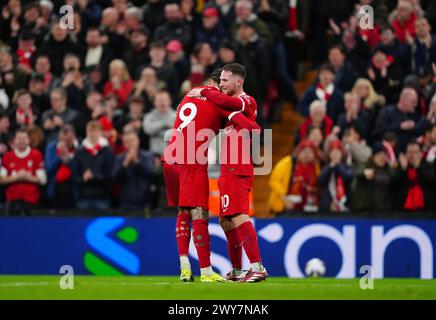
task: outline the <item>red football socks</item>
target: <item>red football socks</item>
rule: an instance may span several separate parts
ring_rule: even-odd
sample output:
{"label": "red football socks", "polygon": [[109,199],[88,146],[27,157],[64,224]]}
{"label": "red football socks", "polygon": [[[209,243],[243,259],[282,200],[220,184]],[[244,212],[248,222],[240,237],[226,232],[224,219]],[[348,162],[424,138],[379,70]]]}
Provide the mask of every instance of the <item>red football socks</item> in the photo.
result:
{"label": "red football socks", "polygon": [[225,234],[227,239],[228,251],[230,260],[234,269],[241,269],[242,267],[242,242],[239,235],[237,228],[226,231]]}
{"label": "red football socks", "polygon": [[208,221],[203,219],[197,219],[193,221],[193,230],[194,244],[196,248],[199,261],[200,268],[205,268],[211,266],[210,255],[210,237],[208,227]]}
{"label": "red football socks", "polygon": [[177,216],[176,227],[176,236],[178,251],[179,256],[184,256],[182,255],[188,256],[189,251],[189,247],[191,235],[190,225],[191,221],[191,214],[182,213]]}
{"label": "red football socks", "polygon": [[244,249],[250,261],[250,263],[254,263],[261,262],[260,252],[259,250],[257,234],[255,229],[251,221],[247,221],[236,228],[240,236],[242,243]]}

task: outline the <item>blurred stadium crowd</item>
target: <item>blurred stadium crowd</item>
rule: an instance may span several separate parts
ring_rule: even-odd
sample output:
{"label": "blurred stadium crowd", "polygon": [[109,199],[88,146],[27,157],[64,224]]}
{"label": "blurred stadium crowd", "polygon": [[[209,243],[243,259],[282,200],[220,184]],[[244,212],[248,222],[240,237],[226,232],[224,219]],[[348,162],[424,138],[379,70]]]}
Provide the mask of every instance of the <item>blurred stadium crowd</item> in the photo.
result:
{"label": "blurred stadium crowd", "polygon": [[[295,135],[295,150],[276,165],[270,178],[271,194],[268,203],[272,212],[293,211],[404,210],[435,210],[436,94],[436,37],[430,31],[436,29],[436,2],[431,0],[338,0],[332,1],[314,0],[185,0],[175,1],[153,0],[2,0],[0,6],[0,110],[1,202],[4,211],[10,214],[24,214],[36,208],[71,209],[100,209],[117,208],[140,211],[166,207],[160,159],[165,146],[164,134],[173,124],[177,104],[183,95],[215,69],[231,62],[239,62],[246,66],[248,73],[245,90],[258,101],[258,121],[265,129],[280,118],[282,102],[290,102],[306,119]],[[318,77],[299,100],[293,82],[302,75],[302,64],[308,61],[318,72]],[[360,5],[372,5],[375,13],[374,29],[360,29]],[[65,3],[74,9],[72,17],[61,14],[60,10]]]}

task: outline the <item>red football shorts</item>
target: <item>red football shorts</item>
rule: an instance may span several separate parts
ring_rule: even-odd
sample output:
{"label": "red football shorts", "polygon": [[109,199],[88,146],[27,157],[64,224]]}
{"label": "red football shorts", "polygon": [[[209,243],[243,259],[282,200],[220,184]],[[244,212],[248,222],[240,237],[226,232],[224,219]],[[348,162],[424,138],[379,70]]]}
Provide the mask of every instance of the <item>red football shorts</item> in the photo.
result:
{"label": "red football shorts", "polygon": [[209,196],[209,182],[207,168],[177,164],[169,164],[163,161],[163,169],[167,195],[168,203],[169,206],[187,207],[201,207],[205,210],[208,210]]}
{"label": "red football shorts", "polygon": [[249,214],[249,194],[252,187],[253,181],[253,176],[244,176],[231,174],[227,174],[219,177],[218,184],[220,192],[220,216],[230,216],[236,214]]}

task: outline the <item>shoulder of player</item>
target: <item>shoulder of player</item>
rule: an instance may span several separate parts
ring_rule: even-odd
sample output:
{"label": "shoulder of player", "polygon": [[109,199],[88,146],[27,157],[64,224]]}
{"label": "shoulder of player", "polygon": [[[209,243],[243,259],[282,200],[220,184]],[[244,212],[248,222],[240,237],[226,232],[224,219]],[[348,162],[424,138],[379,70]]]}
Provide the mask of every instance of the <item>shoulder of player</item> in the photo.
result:
{"label": "shoulder of player", "polygon": [[256,104],[256,100],[251,96],[244,92],[240,95],[238,97],[243,99],[249,103],[252,104]]}
{"label": "shoulder of player", "polygon": [[246,105],[247,106],[252,108],[255,109],[257,108],[257,104],[255,99],[251,96],[245,93],[244,93],[239,96],[238,97],[244,101]]}

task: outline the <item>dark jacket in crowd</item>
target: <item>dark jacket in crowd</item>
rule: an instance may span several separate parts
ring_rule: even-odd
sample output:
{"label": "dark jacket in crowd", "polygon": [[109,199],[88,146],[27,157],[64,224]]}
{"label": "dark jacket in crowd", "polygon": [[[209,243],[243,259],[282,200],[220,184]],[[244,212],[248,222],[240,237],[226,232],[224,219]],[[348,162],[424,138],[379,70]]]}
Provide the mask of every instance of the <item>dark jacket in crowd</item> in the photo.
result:
{"label": "dark jacket in crowd", "polygon": [[329,188],[329,184],[332,173],[342,177],[345,187],[347,200],[345,204],[346,208],[350,208],[351,201],[351,190],[350,186],[353,178],[353,173],[351,167],[343,163],[342,163],[333,167],[326,165],[321,172],[319,178],[318,176],[318,181],[322,189],[320,203],[320,211],[331,211],[332,196],[331,196]]}
{"label": "dark jacket in crowd", "polygon": [[[289,1],[285,0],[269,0],[270,10],[266,11],[258,11],[258,17],[267,24],[272,35],[274,43],[283,39],[283,36],[286,30],[286,26],[288,21],[289,9],[288,7]],[[301,1],[297,1],[297,21],[300,23],[302,19],[298,19],[298,15],[300,12],[302,6],[304,9],[304,4],[300,6]],[[305,28],[304,27],[299,29],[304,32]]]}
{"label": "dark jacket in crowd", "polygon": [[[96,155],[92,155],[82,146],[81,146],[74,157],[72,165],[73,169],[73,174],[76,191],[78,199],[95,199],[108,200],[111,192],[111,174],[115,159],[114,155],[110,147],[106,146],[100,149]],[[87,168],[91,170],[95,178],[87,182],[83,182],[83,175]]]}
{"label": "dark jacket in crowd", "polygon": [[183,48],[190,48],[192,44],[192,32],[191,28],[189,24],[182,20],[183,21],[177,22],[168,22],[164,24],[157,27],[154,33],[154,40],[161,41],[166,43],[172,40],[179,40],[183,44]]}
{"label": "dark jacket in crowd", "polygon": [[130,48],[126,50],[123,56],[123,60],[125,61],[130,74],[133,79],[139,79],[140,77],[140,73],[143,69],[141,67],[149,63],[149,53],[147,48],[146,47],[140,50],[134,50],[134,48]]}
{"label": "dark jacket in crowd", "polygon": [[409,74],[411,70],[411,51],[409,46],[400,42],[397,38],[392,43],[387,45],[383,44],[379,44],[379,47],[383,50],[389,55],[391,55],[394,59],[401,67],[404,74]]}
{"label": "dark jacket in crowd", "polygon": [[341,130],[340,132],[342,137],[346,130],[352,126],[357,126],[361,129],[363,134],[362,138],[366,140],[368,140],[368,139],[373,128],[371,127],[372,121],[370,120],[372,120],[369,114],[366,110],[361,109],[358,113],[357,118],[353,120],[350,122],[348,122],[346,117],[346,113],[344,113],[340,114],[337,120],[337,125]]}
{"label": "dark jacket in crowd", "polygon": [[63,69],[63,60],[64,56],[68,53],[78,53],[78,46],[72,42],[68,36],[61,42],[55,41],[51,34],[47,41],[43,42],[37,53],[39,55],[45,55],[49,57],[51,66],[51,71],[54,75],[58,77],[62,75]]}
{"label": "dark jacket in crowd", "polygon": [[386,99],[387,104],[395,103],[398,99],[401,88],[401,85],[404,74],[401,68],[398,63],[394,62],[388,66],[387,71],[387,75],[384,77],[382,76],[381,71],[373,67],[375,75],[375,79],[370,81],[374,84],[373,85],[376,92],[383,95]]}
{"label": "dark jacket in crowd", "polygon": [[[335,87],[331,97],[330,98],[327,103],[327,115],[332,119],[335,124],[340,114],[344,112],[344,102],[343,95],[342,91]],[[299,113],[306,117],[310,116],[309,115],[309,105],[315,100],[319,100],[316,94],[317,84],[314,84],[306,90],[303,97],[298,106]]]}
{"label": "dark jacket in crowd", "polygon": [[335,80],[334,82],[336,87],[340,89],[343,92],[347,92],[351,91],[352,87],[353,87],[355,82],[359,76],[357,72],[350,63],[346,62],[345,63],[342,68],[337,71],[336,72],[335,76]]}
{"label": "dark jacket in crowd", "polygon": [[[416,112],[414,113],[405,113],[398,109],[398,107],[394,105],[386,107],[382,109],[380,113],[376,124],[375,133],[375,138],[379,140],[382,139],[384,134],[388,132],[394,132],[397,136],[397,151],[402,152],[405,150],[407,142],[412,139],[420,136],[424,132],[426,120],[422,115]],[[411,120],[415,122],[415,128],[411,130],[405,130],[401,129],[401,123],[407,120]]]}
{"label": "dark jacket in crowd", "polygon": [[[252,83],[248,82],[246,90],[252,94],[256,99],[259,105],[265,98],[267,93],[269,81],[265,80],[270,78],[270,62],[268,50],[258,37],[257,39],[246,44],[243,44],[239,42],[236,43],[236,48],[239,53],[241,58],[244,62],[244,64],[247,68],[247,73],[252,75],[253,81]],[[261,65],[258,61],[262,61]]]}
{"label": "dark jacket in crowd", "polygon": [[[57,148],[58,140],[54,140],[47,145],[45,150],[44,157],[45,167],[47,175],[47,198],[50,200],[57,200],[56,187],[56,175],[58,171],[62,164],[62,161],[57,154]],[[71,193],[71,197],[73,197],[73,180],[71,179],[67,181],[70,186]],[[72,163],[71,161],[66,164],[71,170]]]}
{"label": "dark jacket in crowd", "polygon": [[226,31],[222,23],[218,23],[213,29],[209,30],[205,29],[202,27],[198,28],[195,34],[196,43],[202,43],[204,42],[209,44],[214,52],[218,52],[218,51],[220,47],[221,43],[226,37],[227,36]]}
{"label": "dark jacket in crowd", "polygon": [[127,167],[122,166],[126,153],[117,156],[112,172],[112,177],[115,182],[119,182],[120,186],[120,204],[122,209],[143,209],[150,206],[151,201],[150,196],[151,192],[150,187],[154,172],[154,156],[152,152],[140,150],[139,153],[139,162],[136,164],[131,164]]}
{"label": "dark jacket in crowd", "polygon": [[[385,167],[376,167],[370,160],[366,166],[362,167],[362,169],[355,172],[355,181],[353,182],[352,193],[352,210],[360,211],[364,211],[375,214],[385,212],[392,210],[392,203],[393,199],[392,194],[392,186],[394,173],[394,169],[387,164]],[[374,169],[374,176],[372,180],[367,180],[363,173],[365,169]]]}
{"label": "dark jacket in crowd", "polygon": [[[102,77],[103,77],[102,81],[107,81],[108,79],[109,65],[112,60],[115,59],[114,55],[110,47],[105,45],[104,45],[102,50],[102,54],[99,61],[97,65],[101,67],[102,73]],[[80,52],[80,56],[81,64],[84,67],[90,67],[85,65],[88,48],[86,47]],[[129,62],[129,60],[125,60],[123,61]]]}
{"label": "dark jacket in crowd", "polygon": [[[423,159],[420,165],[416,170],[418,178],[418,183],[423,191],[424,197],[424,210],[436,210],[435,203],[436,203],[435,199],[436,189],[435,184],[434,165],[427,162]],[[407,168],[406,171],[399,166],[395,172],[394,179],[394,183],[396,187],[396,195],[395,204],[397,210],[404,210],[404,206],[408,195],[409,189],[414,183],[408,178]]]}
{"label": "dark jacket in crowd", "polygon": [[143,7],[143,23],[149,28],[151,32],[151,37],[157,27],[165,23],[165,19],[164,8],[168,1],[161,0],[156,1],[148,1]]}
{"label": "dark jacket in crowd", "polygon": [[[82,136],[83,130],[85,124],[83,121],[83,117],[75,110],[67,107],[65,111],[61,113],[54,113],[53,109],[48,110],[42,114],[41,121],[41,127],[43,127],[44,122],[48,119],[52,118],[56,115],[60,117],[63,120],[64,124],[68,124],[72,125],[75,129],[79,136]],[[45,138],[46,142],[50,142],[57,139],[60,129],[60,127],[57,127],[52,130],[45,130]]]}

